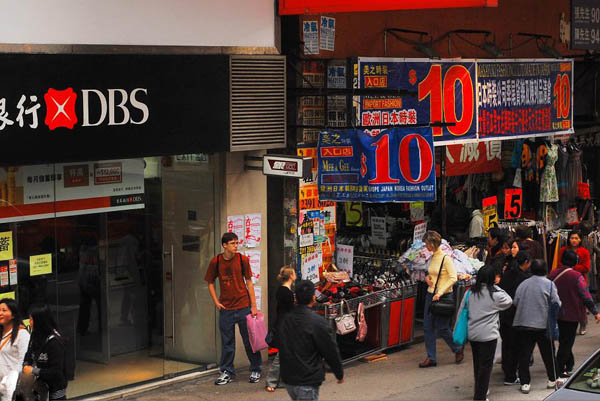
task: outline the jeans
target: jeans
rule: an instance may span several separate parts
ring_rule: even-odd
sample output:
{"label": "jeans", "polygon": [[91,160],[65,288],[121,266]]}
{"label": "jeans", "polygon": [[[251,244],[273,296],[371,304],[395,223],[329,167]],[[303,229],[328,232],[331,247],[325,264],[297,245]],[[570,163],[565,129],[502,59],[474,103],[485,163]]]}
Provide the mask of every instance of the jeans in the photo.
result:
{"label": "jeans", "polygon": [[486,342],[482,342],[470,341],[473,357],[474,381],[474,400],[486,400],[488,388],[493,366],[494,357],[497,341],[497,339]]}
{"label": "jeans", "polygon": [[273,387],[271,388],[283,387],[280,379],[280,364],[279,353],[277,353],[273,359],[268,371],[266,379],[266,387]]}
{"label": "jeans", "polygon": [[518,371],[521,384],[530,384],[531,378],[529,368],[529,362],[535,346],[537,343],[546,369],[548,380],[555,381],[556,377],[555,370],[555,362],[551,343],[546,334],[546,330],[517,330],[517,342],[519,353]]}
{"label": "jeans", "polygon": [[253,353],[249,340],[247,325],[246,320],[246,316],[252,312],[249,307],[236,310],[220,310],[219,315],[219,324],[222,342],[222,352],[220,364],[220,368],[221,372],[226,372],[235,377],[235,371],[233,366],[236,348],[235,335],[235,325],[237,324],[243,341],[247,356],[251,364],[250,368],[252,372],[261,372],[262,358],[260,352]]}
{"label": "jeans", "polygon": [[286,384],[286,389],[289,395],[292,400],[305,400],[309,401],[314,400],[318,400],[319,396],[319,390],[320,386],[296,385],[290,385]]}
{"label": "jeans", "polygon": [[458,344],[454,344],[452,332],[449,327],[451,318],[451,316],[446,317],[433,315],[430,311],[430,306],[433,298],[433,294],[428,292],[426,296],[424,310],[424,320],[425,342],[428,360],[436,361],[436,340],[438,335],[443,338],[454,353],[459,352],[461,348]]}
{"label": "jeans", "polygon": [[557,373],[561,374],[564,372],[572,371],[574,366],[574,357],[572,350],[574,344],[577,331],[578,322],[574,322],[558,320],[559,334],[559,346],[556,359],[557,359]]}
{"label": "jeans", "polygon": [[504,375],[504,381],[509,382],[514,382],[517,378],[517,371],[519,351],[517,347],[517,330],[509,323],[500,323],[500,333],[502,341],[502,367]]}

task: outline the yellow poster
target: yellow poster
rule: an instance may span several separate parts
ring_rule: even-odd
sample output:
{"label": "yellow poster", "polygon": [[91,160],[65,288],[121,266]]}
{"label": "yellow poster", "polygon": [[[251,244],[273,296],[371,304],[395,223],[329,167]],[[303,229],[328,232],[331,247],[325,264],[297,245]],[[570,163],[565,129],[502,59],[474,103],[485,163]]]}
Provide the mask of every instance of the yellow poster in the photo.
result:
{"label": "yellow poster", "polygon": [[30,276],[42,275],[52,273],[52,254],[48,253],[49,254],[43,254],[30,256]]}
{"label": "yellow poster", "polygon": [[15,300],[15,293],[13,290],[12,292],[2,293],[0,293],[0,299],[4,299],[6,298]]}
{"label": "yellow poster", "polygon": [[363,227],[363,212],[362,203],[354,201],[352,202],[344,202],[346,221],[346,226]]}
{"label": "yellow poster", "polygon": [[0,259],[1,261],[13,259],[13,247],[12,230],[7,232],[0,232]]}

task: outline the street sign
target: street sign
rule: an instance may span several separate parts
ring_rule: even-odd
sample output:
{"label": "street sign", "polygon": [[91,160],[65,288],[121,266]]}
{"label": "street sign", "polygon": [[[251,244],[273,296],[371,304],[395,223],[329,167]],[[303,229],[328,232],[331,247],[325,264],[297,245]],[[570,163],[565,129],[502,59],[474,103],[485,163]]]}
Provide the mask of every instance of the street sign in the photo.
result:
{"label": "street sign", "polygon": [[311,169],[312,165],[312,159],[294,156],[282,155],[269,155],[263,155],[263,174],[268,175],[296,178],[302,178],[306,179],[312,177]]}

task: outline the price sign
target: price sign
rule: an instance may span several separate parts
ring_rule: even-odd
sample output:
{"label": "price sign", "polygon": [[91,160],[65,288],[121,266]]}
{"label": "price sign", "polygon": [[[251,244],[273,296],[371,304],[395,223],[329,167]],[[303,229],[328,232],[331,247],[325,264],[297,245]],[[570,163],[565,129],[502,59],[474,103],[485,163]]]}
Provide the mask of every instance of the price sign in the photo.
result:
{"label": "price sign", "polygon": [[569,225],[574,226],[572,225],[577,225],[579,222],[579,220],[577,208],[570,208],[572,209],[568,209],[567,214],[566,220],[568,224]]}
{"label": "price sign", "polygon": [[363,227],[363,213],[362,202],[353,201],[355,202],[344,202],[345,216],[346,226],[353,227]]}
{"label": "price sign", "polygon": [[482,203],[483,209],[483,213],[484,227],[486,234],[491,228],[498,227],[497,199],[496,195],[491,197],[484,198]]}
{"label": "price sign", "polygon": [[577,184],[578,186],[578,196],[580,199],[589,200],[590,198],[590,189],[589,184],[581,182]]}
{"label": "price sign", "polygon": [[522,208],[522,188],[511,188],[505,190],[505,194],[504,219],[516,219],[521,216]]}

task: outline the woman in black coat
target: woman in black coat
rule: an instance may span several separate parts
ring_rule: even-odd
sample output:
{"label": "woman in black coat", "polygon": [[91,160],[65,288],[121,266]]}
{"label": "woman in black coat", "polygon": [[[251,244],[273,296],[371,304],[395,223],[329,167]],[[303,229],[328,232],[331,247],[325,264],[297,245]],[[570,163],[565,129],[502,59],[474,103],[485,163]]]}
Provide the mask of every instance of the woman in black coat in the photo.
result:
{"label": "woman in black coat", "polygon": [[57,326],[51,313],[47,305],[33,305],[30,310],[30,322],[32,333],[29,348],[25,357],[23,371],[26,374],[31,374],[38,380],[44,383],[48,386],[49,394],[49,400],[66,400],[67,380],[65,374],[65,354],[64,339],[57,330]]}

